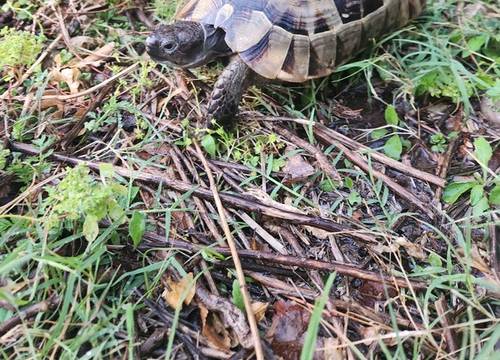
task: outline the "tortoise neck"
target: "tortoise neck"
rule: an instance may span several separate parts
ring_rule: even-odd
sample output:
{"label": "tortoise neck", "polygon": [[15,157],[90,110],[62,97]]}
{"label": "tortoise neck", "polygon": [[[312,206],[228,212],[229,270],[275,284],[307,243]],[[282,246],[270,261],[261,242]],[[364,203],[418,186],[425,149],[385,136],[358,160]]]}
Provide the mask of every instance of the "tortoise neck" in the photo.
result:
{"label": "tortoise neck", "polygon": [[225,31],[220,28],[216,28],[212,25],[208,24],[201,24],[204,34],[204,51],[207,55],[207,60],[212,60],[218,57],[229,56],[234,52],[230,49],[225,40]]}

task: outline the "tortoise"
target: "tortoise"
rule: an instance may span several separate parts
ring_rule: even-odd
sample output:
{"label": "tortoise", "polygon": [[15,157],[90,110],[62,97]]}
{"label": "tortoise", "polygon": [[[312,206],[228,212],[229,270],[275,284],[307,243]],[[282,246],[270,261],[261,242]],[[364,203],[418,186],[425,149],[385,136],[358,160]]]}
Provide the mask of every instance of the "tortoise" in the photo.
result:
{"label": "tortoise", "polygon": [[190,68],[203,65],[219,57],[232,57],[215,84],[207,108],[207,117],[226,123],[234,119],[242,96],[247,87],[260,79],[279,80],[296,83],[329,75],[338,66],[346,62],[369,44],[373,39],[403,26],[411,19],[419,15],[425,6],[425,0],[190,0],[178,13],[174,23],[160,26],[146,39],[146,49],[152,60],[183,68]]}

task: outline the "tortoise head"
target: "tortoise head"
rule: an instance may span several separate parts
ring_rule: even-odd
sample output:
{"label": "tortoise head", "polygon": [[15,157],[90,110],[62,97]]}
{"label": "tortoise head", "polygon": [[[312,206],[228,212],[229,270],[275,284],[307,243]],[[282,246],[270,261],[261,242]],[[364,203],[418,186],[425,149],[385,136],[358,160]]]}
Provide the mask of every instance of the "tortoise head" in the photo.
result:
{"label": "tortoise head", "polygon": [[179,21],[172,24],[166,25],[161,25],[146,39],[146,48],[148,53],[152,59],[158,62],[165,63],[184,68],[194,67],[203,65],[218,57],[228,55],[232,53],[224,40],[225,32],[213,26],[190,21]]}

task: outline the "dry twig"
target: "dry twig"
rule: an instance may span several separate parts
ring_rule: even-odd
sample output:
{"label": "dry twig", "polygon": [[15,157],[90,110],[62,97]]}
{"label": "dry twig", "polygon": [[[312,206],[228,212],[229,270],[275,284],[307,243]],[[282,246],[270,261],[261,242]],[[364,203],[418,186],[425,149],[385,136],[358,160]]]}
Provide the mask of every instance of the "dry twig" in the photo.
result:
{"label": "dry twig", "polygon": [[[236,194],[224,193],[219,193],[222,202],[232,207],[254,212],[270,217],[293,222],[300,225],[305,225],[319,228],[334,233],[342,234],[353,237],[366,242],[377,242],[376,237],[362,230],[352,229],[345,225],[339,224],[331,220],[316,216],[303,214],[287,210],[283,208],[277,208],[253,198]],[[214,200],[214,195],[210,190],[200,187],[194,189],[192,184],[162,176],[152,174],[142,171],[134,171],[118,166],[114,166],[115,173],[121,176],[150,183],[161,184],[169,188],[182,192],[191,192],[193,196],[212,201]],[[71,157],[58,154],[52,154],[50,158],[57,161],[74,165],[85,165],[95,171],[99,171],[99,163],[87,161]],[[30,145],[11,141],[10,146],[11,150],[33,155],[38,155],[41,151]]]}
{"label": "dry twig", "polygon": [[[394,285],[405,288],[411,287],[418,290],[426,289],[428,285],[424,282],[418,281],[413,281],[402,278],[385,276],[371,271],[361,269],[354,265],[335,262],[327,262],[304,258],[285,255],[279,255],[267,252],[252,250],[241,249],[237,251],[239,256],[247,258],[266,262],[272,264],[276,264],[297,267],[301,269],[310,269],[331,272],[335,271],[340,274],[370,281],[387,284],[389,286]],[[207,246],[203,246],[183,241],[171,239],[166,244],[164,237],[151,233],[146,233],[145,238],[153,241],[148,245],[143,245],[146,247],[152,247],[159,248],[167,246],[172,246],[192,252],[196,252],[201,250]],[[215,251],[223,255],[231,255],[231,253],[226,247],[210,247]]]}
{"label": "dry twig", "polygon": [[0,326],[0,337],[6,333],[11,329],[20,324],[25,320],[30,318],[42,312],[46,312],[50,309],[54,309],[59,305],[60,301],[59,296],[53,295],[47,299],[31,306],[21,311],[16,315],[3,322]]}
{"label": "dry twig", "polygon": [[257,360],[264,360],[264,355],[261,343],[257,322],[253,312],[249,294],[246,285],[246,281],[233,237],[227,221],[226,214],[219,195],[218,190],[208,163],[205,158],[203,153],[196,140],[195,139],[194,145],[202,162],[209,180],[210,186],[218,212],[221,225],[225,234],[226,240],[229,246],[232,257],[235,267],[237,277],[244,303],[247,316],[247,320],[249,324],[253,339],[255,353]]}

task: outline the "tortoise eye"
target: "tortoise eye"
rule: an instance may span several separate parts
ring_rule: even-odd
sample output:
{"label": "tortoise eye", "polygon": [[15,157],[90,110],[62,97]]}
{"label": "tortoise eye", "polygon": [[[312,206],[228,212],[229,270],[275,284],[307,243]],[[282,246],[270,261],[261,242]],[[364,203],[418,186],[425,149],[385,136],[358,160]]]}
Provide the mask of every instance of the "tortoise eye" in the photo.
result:
{"label": "tortoise eye", "polygon": [[167,51],[171,51],[175,49],[176,47],[176,43],[171,41],[167,41],[169,42],[164,42],[163,45],[163,49]]}

